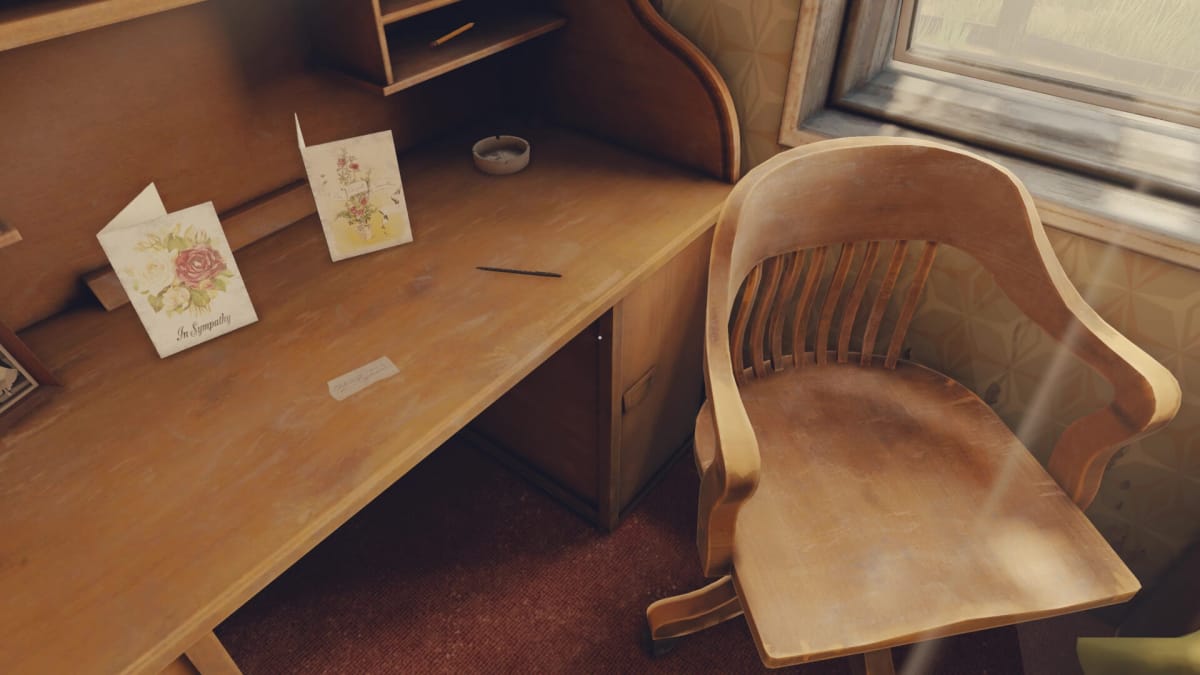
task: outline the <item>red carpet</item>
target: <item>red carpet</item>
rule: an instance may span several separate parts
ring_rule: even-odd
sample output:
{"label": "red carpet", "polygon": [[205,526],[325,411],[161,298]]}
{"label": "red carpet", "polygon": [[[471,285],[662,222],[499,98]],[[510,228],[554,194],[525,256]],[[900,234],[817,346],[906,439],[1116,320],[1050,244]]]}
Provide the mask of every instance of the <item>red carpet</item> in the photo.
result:
{"label": "red carpet", "polygon": [[[459,441],[452,441],[415,469],[219,627],[216,632],[247,675],[318,673],[751,673],[764,671],[742,618],[681,640],[671,654],[652,660],[640,648],[645,606],[656,599],[702,586],[693,539],[698,482],[690,461],[677,462],[667,477],[610,536],[602,534],[515,475]],[[951,675],[1020,675],[1021,663],[1015,629],[1007,628],[944,640],[934,667],[921,672]],[[779,671],[809,675],[840,675],[852,672],[843,659]]]}

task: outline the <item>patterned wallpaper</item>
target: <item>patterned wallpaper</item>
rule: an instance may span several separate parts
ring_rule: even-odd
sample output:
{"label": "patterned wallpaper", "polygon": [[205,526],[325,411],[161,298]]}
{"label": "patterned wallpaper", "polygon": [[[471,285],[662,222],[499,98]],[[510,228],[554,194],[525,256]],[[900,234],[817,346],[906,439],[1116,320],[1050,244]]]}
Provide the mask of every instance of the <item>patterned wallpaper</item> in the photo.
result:
{"label": "patterned wallpaper", "polygon": [[[1050,229],[1049,236],[1067,272],[1087,300],[1111,324],[1173,371],[1184,389],[1183,406],[1175,420],[1159,433],[1119,452],[1107,472],[1101,490],[1088,515],[1145,585],[1151,582],[1190,542],[1200,538],[1200,272],[1068,233]],[[1054,348],[1055,343],[1015,308],[971,258],[953,249],[941,247],[920,308],[909,332],[913,359],[954,376],[989,401],[1044,462],[1056,437],[1069,422],[1107,402],[1111,390],[1105,381],[1072,356]],[[800,0],[662,0],[663,15],[707,53],[729,83],[741,124],[746,168],[754,167],[780,150],[777,140]]]}
{"label": "patterned wallpaper", "polygon": [[730,87],[742,130],[743,164],[747,170],[779,152],[778,136],[791,55],[801,0],[662,0],[662,12],[665,18],[700,47],[716,65]]}

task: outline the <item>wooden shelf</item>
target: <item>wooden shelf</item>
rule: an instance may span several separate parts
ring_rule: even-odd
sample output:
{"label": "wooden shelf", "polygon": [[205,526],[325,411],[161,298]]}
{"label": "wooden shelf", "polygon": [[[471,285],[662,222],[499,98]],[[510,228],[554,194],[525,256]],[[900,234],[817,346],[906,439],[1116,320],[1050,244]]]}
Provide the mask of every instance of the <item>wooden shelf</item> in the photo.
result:
{"label": "wooden shelf", "polygon": [[380,0],[380,22],[385,25],[393,23],[443,7],[460,2],[462,0]]}
{"label": "wooden shelf", "polygon": [[479,21],[472,30],[439,47],[430,47],[428,43],[439,35],[409,35],[405,41],[388,42],[392,59],[393,82],[382,89],[388,95],[408,88],[558,29],[566,24],[565,17],[547,13],[531,13],[513,17],[496,17]]}
{"label": "wooden shelf", "polygon": [[60,0],[48,2],[26,0],[0,10],[0,51],[12,49],[198,3],[206,0]]}

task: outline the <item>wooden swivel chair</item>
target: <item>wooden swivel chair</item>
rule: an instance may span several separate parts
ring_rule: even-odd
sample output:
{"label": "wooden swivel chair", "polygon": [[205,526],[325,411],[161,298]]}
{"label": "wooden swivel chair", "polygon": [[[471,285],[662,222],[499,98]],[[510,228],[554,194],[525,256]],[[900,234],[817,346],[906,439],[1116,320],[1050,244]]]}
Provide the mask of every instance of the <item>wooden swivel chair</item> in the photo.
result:
{"label": "wooden swivel chair", "polygon": [[[974,154],[932,143],[892,138],[849,138],[811,144],[781,154],[748,174],[732,191],[715,230],[708,288],[705,365],[708,399],[697,420],[694,445],[701,478],[697,538],[703,571],[718,580],[703,589],[654,603],[646,610],[654,647],[744,613],[764,664],[775,667],[851,655],[869,672],[893,672],[889,647],[1122,602],[1139,590],[1138,582],[1082,513],[1096,493],[1104,468],[1116,449],[1156,429],[1174,417],[1181,400],[1178,384],[1169,372],[1101,319],[1082,299],[1055,258],[1028,192],[1009,171]],[[953,246],[973,256],[1021,311],[1112,383],[1114,400],[1066,428],[1045,469],[987,405],[957,381],[901,358],[903,341],[939,244]],[[909,251],[916,260],[912,275],[902,274]]]}

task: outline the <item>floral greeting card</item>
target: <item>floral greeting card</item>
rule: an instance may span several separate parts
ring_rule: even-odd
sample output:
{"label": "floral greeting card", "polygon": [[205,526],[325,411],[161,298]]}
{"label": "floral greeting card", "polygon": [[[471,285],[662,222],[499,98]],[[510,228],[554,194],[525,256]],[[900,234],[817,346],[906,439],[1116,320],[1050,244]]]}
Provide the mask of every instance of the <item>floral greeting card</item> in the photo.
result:
{"label": "floral greeting card", "polygon": [[167,214],[155,187],[152,183],[97,235],[99,241],[159,354],[163,358],[257,321],[257,315],[244,285],[212,202]]}
{"label": "floral greeting card", "polygon": [[411,242],[412,236],[391,130],[312,146],[306,146],[297,116],[296,123],[299,146],[332,259],[336,261],[398,245]]}

